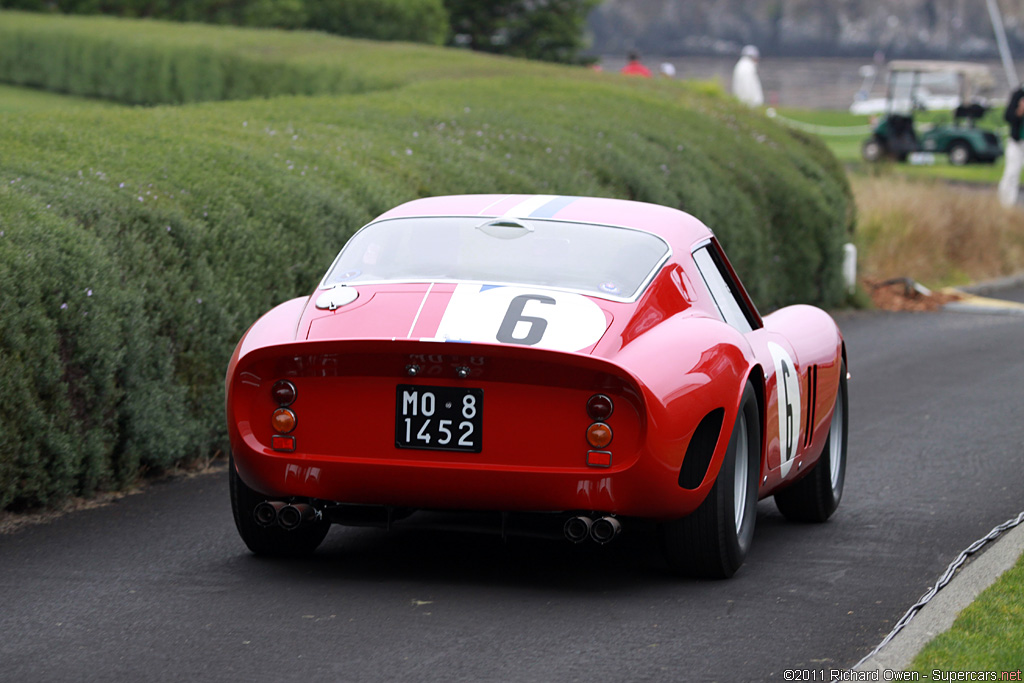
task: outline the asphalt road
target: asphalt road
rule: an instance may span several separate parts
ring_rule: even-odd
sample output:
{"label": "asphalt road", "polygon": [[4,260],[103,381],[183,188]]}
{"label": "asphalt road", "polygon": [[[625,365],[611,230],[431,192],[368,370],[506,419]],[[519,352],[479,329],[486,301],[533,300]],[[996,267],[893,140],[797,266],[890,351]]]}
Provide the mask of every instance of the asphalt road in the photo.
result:
{"label": "asphalt road", "polygon": [[116,503],[0,537],[0,681],[553,681],[782,681],[787,668],[824,672],[852,665],[871,649],[966,545],[1024,508],[1024,352],[1024,317],[940,313],[906,314],[841,314],[849,349],[851,428],[846,492],[838,513],[824,526],[785,523],[770,501],[760,503],[754,549],[736,578],[716,583],[668,577],[648,528],[626,527],[619,540],[603,548],[462,533],[334,528],[317,555],[307,561],[269,561],[250,556],[232,528],[225,473],[171,481]]}

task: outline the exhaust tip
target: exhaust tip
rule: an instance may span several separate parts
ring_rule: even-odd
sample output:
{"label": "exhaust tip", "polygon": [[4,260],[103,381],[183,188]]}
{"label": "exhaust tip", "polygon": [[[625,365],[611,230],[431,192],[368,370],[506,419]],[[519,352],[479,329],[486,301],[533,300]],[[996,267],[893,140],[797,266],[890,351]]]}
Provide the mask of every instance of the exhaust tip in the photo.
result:
{"label": "exhaust tip", "polygon": [[621,532],[621,525],[617,519],[609,516],[605,516],[593,522],[590,531],[590,536],[592,540],[599,544],[605,544],[613,540]]}
{"label": "exhaust tip", "polygon": [[573,516],[567,520],[563,527],[563,531],[566,538],[573,543],[581,543],[590,535],[593,522],[590,517],[582,516]]}
{"label": "exhaust tip", "polygon": [[303,503],[285,505],[277,512],[277,521],[280,527],[286,530],[294,530],[303,524],[303,523],[312,519],[316,516],[316,512],[311,505]]}
{"label": "exhaust tip", "polygon": [[287,505],[281,501],[264,501],[255,507],[253,513],[254,518],[257,524],[261,526],[269,526],[277,521],[280,510]]}

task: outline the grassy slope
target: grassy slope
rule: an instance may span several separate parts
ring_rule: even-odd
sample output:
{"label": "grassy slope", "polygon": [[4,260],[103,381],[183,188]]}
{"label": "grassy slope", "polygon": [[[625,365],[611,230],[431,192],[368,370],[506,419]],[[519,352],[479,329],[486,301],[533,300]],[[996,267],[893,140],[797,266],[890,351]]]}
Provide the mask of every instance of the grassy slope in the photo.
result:
{"label": "grassy slope", "polygon": [[939,635],[927,645],[915,659],[910,670],[930,675],[933,670],[991,672],[1014,672],[1017,677],[997,678],[993,680],[1022,680],[1020,673],[1024,660],[1024,556],[994,584],[987,589],[969,606],[962,611],[950,629]]}
{"label": "grassy slope", "polygon": [[[419,44],[345,39],[319,32],[281,31],[92,16],[43,15],[10,11],[0,12],[0,76],[10,82],[79,95],[102,96],[143,104],[176,103],[283,94],[337,94],[389,89],[427,80],[471,77],[557,75],[565,70],[549,64],[493,57],[484,59],[465,50],[445,50]],[[581,69],[579,74],[585,78],[590,74]]]}
{"label": "grassy slope", "polygon": [[[925,179],[934,178],[984,184],[996,184],[1002,173],[1002,161],[992,164],[973,164],[962,167],[953,167],[944,155],[936,155],[934,164],[923,165],[901,164],[886,162],[875,168],[863,162],[860,155],[861,145],[868,134],[857,130],[870,126],[870,116],[857,115],[842,111],[793,109],[786,108],[778,110],[782,118],[824,128],[817,133],[839,160],[851,167],[854,173],[863,174],[893,173],[910,179]],[[947,112],[926,112],[917,116],[918,126],[934,122],[950,122],[952,116]],[[1001,133],[1006,131],[998,112],[990,111],[980,125]]]}
{"label": "grassy slope", "polygon": [[7,114],[36,113],[50,113],[60,110],[68,110],[84,108],[110,108],[119,106],[115,103],[99,99],[78,97],[23,87],[0,84],[0,115]]}

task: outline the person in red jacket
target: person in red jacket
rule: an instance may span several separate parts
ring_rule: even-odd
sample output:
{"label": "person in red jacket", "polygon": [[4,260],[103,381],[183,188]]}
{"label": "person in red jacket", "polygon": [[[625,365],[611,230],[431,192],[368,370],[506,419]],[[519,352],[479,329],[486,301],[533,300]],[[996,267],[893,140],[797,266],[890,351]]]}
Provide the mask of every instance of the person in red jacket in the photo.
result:
{"label": "person in red jacket", "polygon": [[651,78],[652,74],[650,70],[639,61],[639,55],[635,52],[629,52],[629,61],[619,72],[623,74],[639,76],[647,78]]}

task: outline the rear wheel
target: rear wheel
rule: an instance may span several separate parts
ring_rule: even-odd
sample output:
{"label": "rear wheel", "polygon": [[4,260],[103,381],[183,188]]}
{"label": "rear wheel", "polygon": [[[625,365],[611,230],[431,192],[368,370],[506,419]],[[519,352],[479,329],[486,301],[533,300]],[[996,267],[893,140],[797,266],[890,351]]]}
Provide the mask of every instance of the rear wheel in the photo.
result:
{"label": "rear wheel", "polygon": [[963,166],[971,162],[973,155],[971,148],[966,142],[961,141],[953,144],[949,149],[948,156],[950,164],[957,166]]}
{"label": "rear wheel", "polygon": [[793,521],[818,523],[826,521],[838,507],[842,495],[845,478],[847,447],[848,414],[847,407],[847,372],[845,363],[840,364],[840,382],[827,440],[822,453],[812,471],[791,486],[775,494],[776,506],[785,517]]}
{"label": "rear wheel", "polygon": [[237,530],[248,548],[255,554],[284,557],[296,557],[310,554],[320,545],[330,528],[330,521],[310,521],[293,530],[287,530],[277,525],[263,526],[257,523],[254,516],[255,507],[268,499],[249,487],[239,478],[232,457],[229,462],[229,486],[233,515]]}
{"label": "rear wheel", "polygon": [[862,146],[862,157],[865,161],[873,163],[881,160],[886,153],[884,145],[876,138],[872,138],[865,141]]}
{"label": "rear wheel", "polygon": [[756,518],[757,489],[760,472],[760,450],[761,441],[758,405],[753,387],[748,384],[745,389],[723,463],[710,493],[698,509],[688,516],[662,524],[662,539],[666,558],[671,569],[685,575],[704,578],[727,578],[732,576],[743,563],[751,545]]}

